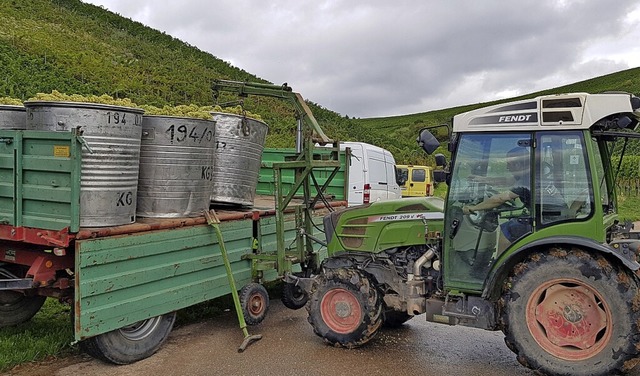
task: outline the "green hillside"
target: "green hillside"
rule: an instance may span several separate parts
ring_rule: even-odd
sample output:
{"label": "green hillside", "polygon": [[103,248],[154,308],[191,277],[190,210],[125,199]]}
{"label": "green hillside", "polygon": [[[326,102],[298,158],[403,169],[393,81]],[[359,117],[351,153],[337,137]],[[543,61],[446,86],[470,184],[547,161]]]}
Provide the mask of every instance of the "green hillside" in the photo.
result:
{"label": "green hillside", "polygon": [[[4,74],[0,79],[0,96],[8,96],[26,100],[39,92],[50,93],[53,89],[67,94],[96,95],[107,94],[117,98],[130,98],[134,103],[158,106],[187,104],[206,105],[214,104],[210,88],[212,80],[221,78],[242,81],[266,81],[168,35],[101,8],[75,0],[4,0],[0,9],[0,65]],[[263,98],[249,98],[244,102],[247,110],[260,114],[270,127],[267,143],[274,147],[294,146],[295,121],[291,110],[284,102]],[[331,124],[339,124],[342,120],[338,114],[313,106],[317,117],[324,120],[331,119]],[[335,130],[332,126],[326,126],[325,131]]]}
{"label": "green hillside", "polygon": [[[0,64],[4,73],[0,80],[0,96],[9,96],[25,100],[39,92],[50,93],[53,89],[67,94],[96,95],[107,94],[117,98],[130,98],[134,103],[158,106],[188,104],[213,105],[210,87],[212,80],[220,78],[243,81],[266,81],[166,34],[101,8],[75,0],[6,0],[0,8]],[[327,135],[336,139],[369,142],[385,147],[392,151],[400,163],[426,163],[431,162],[416,147],[415,138],[419,128],[449,121],[454,114],[482,106],[486,103],[395,117],[364,119],[348,119],[315,103],[310,103],[315,116]],[[270,125],[267,147],[291,147],[294,143],[295,124],[291,108],[285,103],[274,99],[253,97],[245,100],[246,110],[259,114]],[[550,90],[548,92],[584,91],[595,92],[618,90],[640,93],[640,67]]]}

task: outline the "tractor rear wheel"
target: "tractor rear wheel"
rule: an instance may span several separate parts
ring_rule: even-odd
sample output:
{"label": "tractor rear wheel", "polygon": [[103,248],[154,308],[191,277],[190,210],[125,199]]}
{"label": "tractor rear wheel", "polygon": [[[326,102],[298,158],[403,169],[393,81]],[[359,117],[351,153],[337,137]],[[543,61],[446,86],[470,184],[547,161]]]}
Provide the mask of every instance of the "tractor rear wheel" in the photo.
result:
{"label": "tractor rear wheel", "polygon": [[368,277],[355,269],[339,268],[341,269],[330,270],[318,277],[318,281],[311,291],[307,308],[309,314],[308,319],[316,334],[332,345],[352,348],[362,345],[373,338],[382,324],[382,300],[376,288]]}
{"label": "tractor rear wheel", "polygon": [[591,255],[579,249],[569,250],[553,249],[548,253],[537,253],[515,267],[504,295],[503,329],[506,342],[521,364],[546,374],[599,375],[614,374],[631,368],[635,363],[627,362],[638,355],[634,333],[638,333],[639,306],[633,302],[637,301],[638,287],[636,279],[626,271],[613,265],[601,256]]}

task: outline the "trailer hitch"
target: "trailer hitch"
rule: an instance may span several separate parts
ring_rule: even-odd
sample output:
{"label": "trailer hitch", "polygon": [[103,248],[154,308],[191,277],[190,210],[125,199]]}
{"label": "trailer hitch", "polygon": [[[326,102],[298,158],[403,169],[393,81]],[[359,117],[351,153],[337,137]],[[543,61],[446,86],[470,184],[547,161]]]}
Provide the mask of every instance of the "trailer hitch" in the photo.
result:
{"label": "trailer hitch", "polygon": [[306,232],[304,228],[299,228],[298,231],[300,236],[304,236],[321,245],[321,246],[327,246],[327,242],[310,234]]}
{"label": "trailer hitch", "polygon": [[316,277],[299,277],[287,272],[283,277],[283,282],[294,285],[294,286],[299,287],[303,290],[308,294],[310,293],[312,288],[316,281]]}

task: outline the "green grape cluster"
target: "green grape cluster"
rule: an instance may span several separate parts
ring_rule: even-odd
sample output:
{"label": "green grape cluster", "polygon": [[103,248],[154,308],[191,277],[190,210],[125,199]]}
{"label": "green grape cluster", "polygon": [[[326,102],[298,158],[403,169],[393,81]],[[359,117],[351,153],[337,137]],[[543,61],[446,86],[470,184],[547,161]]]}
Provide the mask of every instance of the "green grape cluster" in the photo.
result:
{"label": "green grape cluster", "polygon": [[0,97],[0,105],[9,105],[22,106],[23,104],[24,103],[20,100],[15,98],[7,97]]}
{"label": "green grape cluster", "polygon": [[213,116],[210,114],[212,107],[210,106],[199,106],[192,104],[188,105],[169,106],[167,105],[161,108],[149,105],[142,105],[139,107],[145,110],[145,115],[153,115],[172,116],[193,118],[211,120]]}
{"label": "green grape cluster", "polygon": [[[212,106],[199,106],[192,104],[188,105],[168,106],[158,107],[150,105],[138,105],[127,98],[117,99],[105,94],[99,96],[91,95],[67,94],[54,90],[50,93],[38,93],[28,101],[59,101],[72,102],[93,103],[145,109],[145,115],[156,115],[195,118],[208,120],[212,118],[211,112],[219,112],[240,115],[262,121],[261,116],[244,110],[241,106],[230,107]],[[22,102],[16,100],[18,105],[22,105]],[[2,104],[2,98],[0,98],[0,104]]]}
{"label": "green grape cluster", "polygon": [[145,115],[153,115],[172,116],[205,119],[211,119],[212,117],[211,112],[217,112],[233,114],[245,116],[261,121],[263,120],[260,115],[246,111],[240,106],[233,107],[209,106],[199,106],[192,104],[188,105],[168,106],[166,105],[161,108],[149,105],[142,105],[139,107],[145,110]]}
{"label": "green grape cluster", "polygon": [[126,107],[139,108],[139,106],[127,98],[114,98],[106,94],[100,95],[101,96],[94,95],[82,96],[84,95],[74,94],[68,95],[55,90],[50,93],[38,93],[33,97],[28,100],[31,101],[63,101],[74,102],[91,103],[113,105]]}

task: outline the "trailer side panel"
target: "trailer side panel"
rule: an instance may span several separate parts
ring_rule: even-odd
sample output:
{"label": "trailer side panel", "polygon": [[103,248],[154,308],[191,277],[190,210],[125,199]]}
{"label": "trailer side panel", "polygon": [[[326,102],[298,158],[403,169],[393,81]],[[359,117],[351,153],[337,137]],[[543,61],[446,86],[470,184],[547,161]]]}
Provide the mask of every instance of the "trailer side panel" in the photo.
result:
{"label": "trailer side panel", "polygon": [[[76,241],[75,318],[75,339],[79,340],[114,330],[133,323],[228,294],[230,290],[218,242],[211,227],[203,225],[175,229],[145,232],[134,234]],[[252,251],[252,242],[253,220],[241,220],[220,223],[237,286],[243,286],[251,281],[251,263],[247,260],[242,260],[242,256]]]}

